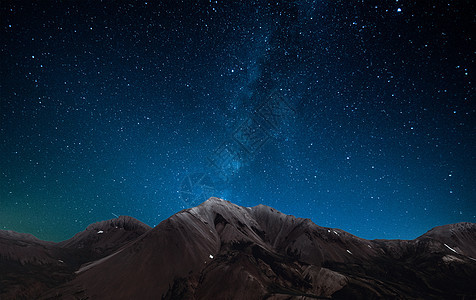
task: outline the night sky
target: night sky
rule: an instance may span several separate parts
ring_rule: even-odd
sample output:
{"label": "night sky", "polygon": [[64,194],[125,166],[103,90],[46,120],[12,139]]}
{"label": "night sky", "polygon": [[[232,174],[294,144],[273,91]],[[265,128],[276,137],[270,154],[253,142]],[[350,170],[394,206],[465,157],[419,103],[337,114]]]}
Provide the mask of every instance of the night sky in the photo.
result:
{"label": "night sky", "polygon": [[42,239],[61,241],[95,222],[126,214],[153,226],[182,209],[195,206],[213,195],[243,206],[268,205],[288,214],[310,219],[318,225],[339,228],[364,238],[414,239],[434,226],[464,221],[476,222],[476,139],[474,70],[475,56],[474,36],[476,8],[475,1],[227,1],[170,1],[150,2],[94,1],[1,1],[0,198],[0,228],[31,233]]}

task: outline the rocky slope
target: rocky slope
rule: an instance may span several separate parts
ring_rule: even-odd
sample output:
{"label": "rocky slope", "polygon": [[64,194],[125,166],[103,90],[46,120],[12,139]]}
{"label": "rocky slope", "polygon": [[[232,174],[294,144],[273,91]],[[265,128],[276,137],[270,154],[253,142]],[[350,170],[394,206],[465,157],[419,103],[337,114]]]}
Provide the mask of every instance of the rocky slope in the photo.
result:
{"label": "rocky slope", "polygon": [[82,264],[90,262],[111,254],[152,228],[139,221],[127,216],[120,216],[119,218],[100,222],[89,225],[86,230],[77,234],[69,240],[59,243],[41,241],[32,235],[0,230],[0,299],[34,299],[47,290],[74,278],[74,273]]}
{"label": "rocky slope", "polygon": [[[331,299],[467,299],[476,296],[476,288],[473,283],[476,276],[475,250],[476,246],[476,224],[462,223],[438,227],[413,241],[387,240],[366,240],[337,229],[320,227],[308,220],[286,215],[266,206],[261,205],[250,208],[241,207],[217,198],[211,198],[200,206],[180,212],[151,229],[139,226],[139,230],[124,240],[110,223],[106,223],[107,231],[102,227],[92,227],[68,241],[52,246],[64,249],[88,249],[89,258],[98,253],[105,257],[82,265],[64,284],[57,286],[42,294],[42,299]],[[104,236],[105,243],[99,243],[94,239],[99,235]],[[121,247],[113,247],[115,242],[123,243]]]}

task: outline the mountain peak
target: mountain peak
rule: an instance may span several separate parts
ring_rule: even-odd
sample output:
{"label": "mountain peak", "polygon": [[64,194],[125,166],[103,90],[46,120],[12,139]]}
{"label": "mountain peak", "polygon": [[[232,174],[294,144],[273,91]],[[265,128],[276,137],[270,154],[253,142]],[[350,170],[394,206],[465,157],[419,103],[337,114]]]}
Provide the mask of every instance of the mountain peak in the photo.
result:
{"label": "mountain peak", "polygon": [[476,230],[476,225],[475,223],[465,222],[458,222],[460,223],[449,224],[445,225],[437,226],[431,229],[426,233],[423,235],[430,235],[446,233],[451,233],[464,231],[471,230]]}
{"label": "mountain peak", "polygon": [[98,222],[91,224],[83,231],[78,233],[69,239],[58,243],[59,246],[64,248],[85,249],[90,257],[100,257],[113,251],[133,240],[134,240],[151,229],[151,227],[132,217],[126,216],[120,216],[117,218]]}
{"label": "mountain peak", "polygon": [[6,239],[10,239],[20,241],[30,241],[38,243],[44,243],[46,242],[39,239],[32,234],[28,233],[22,233],[9,230],[0,230],[0,238]]}
{"label": "mountain peak", "polygon": [[228,206],[232,207],[237,206],[231,202],[217,197],[211,197],[196,207],[212,207],[217,205],[220,206]]}
{"label": "mountain peak", "polygon": [[218,197],[211,197],[207,199],[204,203],[211,202],[226,202],[231,203],[231,202]]}
{"label": "mountain peak", "polygon": [[416,239],[420,241],[436,241],[443,244],[447,248],[453,252],[476,258],[476,248],[472,246],[476,244],[476,223],[462,222],[458,223],[438,226],[430,230]]}
{"label": "mountain peak", "polygon": [[150,226],[132,217],[128,216],[121,215],[119,217],[107,220],[94,223],[87,226],[86,231],[93,230],[97,231],[102,230],[107,230],[113,228],[121,228],[128,231],[131,230],[143,230],[144,232],[151,229]]}

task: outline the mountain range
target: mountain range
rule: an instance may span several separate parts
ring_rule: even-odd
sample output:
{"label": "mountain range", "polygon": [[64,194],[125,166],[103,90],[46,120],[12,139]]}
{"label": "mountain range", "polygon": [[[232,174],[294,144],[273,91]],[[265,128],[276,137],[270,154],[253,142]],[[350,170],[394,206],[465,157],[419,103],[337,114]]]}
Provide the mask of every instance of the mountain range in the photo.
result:
{"label": "mountain range", "polygon": [[59,243],[41,241],[32,235],[0,230],[0,299],[476,299],[476,223],[460,223],[436,227],[414,240],[366,240],[338,229],[321,227],[308,220],[284,214],[268,206],[242,207],[218,198],[211,198],[199,206],[181,211],[152,228],[136,219],[125,216],[92,224],[70,239]]}

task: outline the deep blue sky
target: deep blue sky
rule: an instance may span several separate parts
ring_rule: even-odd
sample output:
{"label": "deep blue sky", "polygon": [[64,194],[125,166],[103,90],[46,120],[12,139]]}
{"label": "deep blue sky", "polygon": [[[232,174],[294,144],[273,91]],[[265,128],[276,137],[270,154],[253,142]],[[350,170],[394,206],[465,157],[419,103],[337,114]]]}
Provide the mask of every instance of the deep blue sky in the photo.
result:
{"label": "deep blue sky", "polygon": [[128,214],[152,226],[182,209],[193,206],[214,195],[244,206],[266,204],[288,214],[312,219],[317,225],[340,228],[363,238],[415,238],[436,225],[465,221],[476,222],[474,43],[475,11],[474,1],[313,1],[204,1],[163,1],[169,3],[98,1],[57,2],[1,1],[0,206],[0,228],[31,233],[42,239],[61,241],[84,229],[89,223]]}

